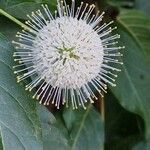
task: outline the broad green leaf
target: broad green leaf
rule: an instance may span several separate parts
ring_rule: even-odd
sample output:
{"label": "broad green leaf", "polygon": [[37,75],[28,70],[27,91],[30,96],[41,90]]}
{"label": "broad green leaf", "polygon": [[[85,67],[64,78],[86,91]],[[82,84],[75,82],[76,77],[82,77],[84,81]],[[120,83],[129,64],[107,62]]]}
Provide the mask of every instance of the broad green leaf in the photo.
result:
{"label": "broad green leaf", "polygon": [[41,4],[48,4],[49,7],[52,12],[53,13],[56,8],[56,0],[50,0],[52,1],[46,0],[28,0],[30,1],[23,0],[19,1],[21,0],[13,0],[9,1],[11,0],[7,1],[6,1],[1,4],[0,2],[0,7],[6,11],[8,13],[9,13],[14,16],[20,19],[28,19],[26,15],[29,14],[31,14],[32,11],[38,11],[36,10],[40,9],[42,10]]}
{"label": "broad green leaf", "polygon": [[145,123],[145,133],[147,140],[150,138],[150,91],[149,93],[150,85],[150,53],[149,49],[150,45],[150,21],[149,17],[142,14],[137,11],[123,11],[118,19],[118,31],[121,36],[120,42],[121,44],[126,46],[126,48],[123,53],[124,53],[123,61],[124,63],[122,70],[117,80],[117,87],[112,89],[113,92],[116,96],[122,105],[123,106],[127,109],[133,112],[138,114],[144,119]]}
{"label": "broad green leaf", "polygon": [[38,150],[42,150],[42,140],[40,123],[39,122],[38,117],[36,114],[36,105],[35,101],[31,99],[28,92],[25,92],[24,87],[20,85],[16,82],[15,76],[12,69],[13,64],[13,60],[12,56],[13,54],[13,50],[14,50],[9,41],[1,34],[0,35],[0,123],[3,142],[3,145],[5,150],[9,150],[13,148],[18,150],[29,149]]}
{"label": "broad green leaf", "polygon": [[100,115],[90,104],[88,108],[87,106],[87,110],[72,110],[72,108],[65,108],[63,112],[63,119],[61,115],[62,112],[59,112],[56,116],[56,118],[47,110],[42,106],[38,107],[38,110],[42,126],[44,150],[56,149],[63,150],[93,150],[91,149],[98,150],[103,150],[104,142],[104,131],[103,124],[101,120]]}
{"label": "broad green leaf", "polygon": [[73,110],[70,108],[65,110],[63,114],[63,117],[67,128],[68,128],[70,136],[71,150],[93,150],[91,149],[98,150],[102,150],[104,145],[104,130],[102,121],[99,113],[95,110],[94,109],[92,105],[90,104],[87,108],[87,110]]}
{"label": "broad green leaf", "polygon": [[57,118],[57,121],[56,118],[43,106],[39,106],[38,109],[39,116],[41,121],[42,128],[43,140],[44,150],[51,150],[55,149],[62,150],[70,150],[69,139],[69,135],[68,137],[67,131],[65,127],[62,123],[62,121]]}

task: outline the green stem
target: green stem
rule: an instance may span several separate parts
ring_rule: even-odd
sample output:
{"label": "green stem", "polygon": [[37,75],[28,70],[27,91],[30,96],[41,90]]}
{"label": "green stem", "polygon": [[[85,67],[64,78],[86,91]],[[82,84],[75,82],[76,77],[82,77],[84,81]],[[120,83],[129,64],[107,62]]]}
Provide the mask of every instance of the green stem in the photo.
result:
{"label": "green stem", "polygon": [[101,103],[101,114],[103,123],[105,123],[105,102],[104,98],[102,98]]}
{"label": "green stem", "polygon": [[14,17],[4,11],[5,10],[0,9],[0,14],[1,14],[8,18],[20,26],[26,30],[27,30],[35,34],[37,33],[32,29],[20,21],[18,20]]}
{"label": "green stem", "polygon": [[[101,115],[104,126],[104,133],[105,131],[105,102],[104,98],[102,98],[101,103]],[[103,142],[103,146],[102,150],[106,149],[105,148],[105,144]]]}

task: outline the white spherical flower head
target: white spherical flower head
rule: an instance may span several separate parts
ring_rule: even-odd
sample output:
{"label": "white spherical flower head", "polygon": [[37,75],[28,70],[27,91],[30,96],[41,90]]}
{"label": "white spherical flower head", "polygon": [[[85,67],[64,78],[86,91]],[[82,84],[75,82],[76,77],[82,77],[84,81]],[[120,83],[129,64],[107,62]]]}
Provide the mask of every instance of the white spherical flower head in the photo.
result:
{"label": "white spherical flower head", "polygon": [[[37,71],[39,75],[42,75],[45,70],[47,71],[45,78],[46,82],[50,82],[53,87],[57,86],[62,89],[66,87],[70,89],[76,89],[81,87],[86,84],[98,75],[100,69],[103,62],[103,57],[104,53],[102,44],[98,34],[94,31],[92,27],[82,20],[77,20],[76,18],[68,17],[62,17],[52,21],[39,32],[33,43],[33,45],[36,51],[34,57],[33,63],[37,66]],[[37,63],[38,57],[40,60],[38,64]]]}
{"label": "white spherical flower head", "polygon": [[16,46],[17,51],[14,53],[15,61],[19,61],[19,65],[14,66],[16,69],[15,73],[18,74],[17,78],[19,82],[28,78],[31,77],[33,81],[26,85],[26,90],[32,91],[35,87],[36,91],[33,97],[38,99],[45,105],[54,104],[59,110],[60,103],[68,105],[68,101],[72,102],[73,109],[77,108],[81,105],[85,108],[85,103],[89,100],[92,104],[97,97],[94,93],[97,91],[103,96],[102,92],[106,92],[107,87],[105,83],[108,83],[115,87],[113,78],[118,76],[112,72],[120,70],[109,65],[111,63],[116,63],[123,64],[115,58],[122,55],[118,51],[118,49],[124,48],[115,46],[117,44],[116,39],[120,37],[118,34],[110,35],[110,34],[115,28],[108,27],[112,22],[102,24],[100,27],[99,24],[102,20],[104,13],[100,14],[94,14],[95,5],[88,5],[81,2],[80,8],[79,6],[75,12],[75,1],[73,0],[71,7],[64,1],[58,2],[58,11],[55,11],[54,17],[51,13],[47,5],[42,5],[43,9],[43,13],[39,10],[35,12],[32,12],[31,16],[27,15],[30,20],[25,23],[30,27],[22,31],[17,33],[17,37],[19,37],[19,42],[12,41]]}

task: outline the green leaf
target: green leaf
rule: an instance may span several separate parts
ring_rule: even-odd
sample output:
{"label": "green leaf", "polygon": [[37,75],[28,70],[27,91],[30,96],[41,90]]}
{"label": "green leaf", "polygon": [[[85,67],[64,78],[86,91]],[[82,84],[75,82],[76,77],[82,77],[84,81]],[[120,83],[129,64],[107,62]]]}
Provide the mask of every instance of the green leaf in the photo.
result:
{"label": "green leaf", "polygon": [[67,131],[63,124],[62,125],[62,121],[58,119],[56,121],[56,119],[45,107],[40,105],[39,107],[38,105],[38,111],[41,122],[42,128],[43,140],[44,150],[56,149],[63,150],[69,150],[68,136]]}
{"label": "green leaf", "polygon": [[36,114],[36,105],[35,101],[31,99],[28,92],[25,91],[23,86],[19,85],[16,81],[15,76],[12,69],[13,65],[13,59],[12,57],[14,49],[13,48],[7,39],[1,34],[0,35],[0,80],[0,123],[3,142],[4,149],[7,150],[14,149],[18,149],[19,147],[19,150],[25,149],[42,150],[42,140],[40,123],[39,122],[38,117]]}
{"label": "green leaf", "polygon": [[122,68],[122,71],[119,76],[117,80],[117,87],[112,89],[114,93],[122,105],[123,106],[127,109],[138,114],[144,119],[145,123],[145,129],[146,127],[145,133],[147,140],[150,138],[150,104],[150,91],[149,93],[150,85],[150,53],[149,49],[150,45],[150,30],[149,25],[150,27],[150,21],[149,17],[142,14],[137,11],[123,11],[118,19],[118,31],[121,36],[120,40],[121,44],[126,46],[126,49],[124,51],[124,55],[123,60],[124,64]]}
{"label": "green leaf", "polygon": [[93,105],[89,105],[86,111],[84,110],[72,110],[72,108],[65,108],[63,112],[63,118],[62,119],[61,114],[62,112],[58,112],[60,113],[56,115],[56,118],[47,110],[42,106],[38,107],[38,110],[42,126],[44,150],[56,149],[63,150],[86,150],[86,149],[90,150],[94,149],[95,150],[102,150],[104,145],[104,131],[103,124],[101,120],[100,115],[92,106]]}
{"label": "green leaf", "polygon": [[125,109],[120,105],[118,101],[111,92],[108,91],[108,92],[105,97],[105,148],[109,150],[111,147],[111,150],[118,150],[122,149],[123,150],[132,149],[133,146],[139,142],[143,140],[144,132],[144,124],[143,120],[140,116],[130,112]]}
{"label": "green leaf", "polygon": [[11,1],[9,0],[10,1],[0,2],[1,6],[1,8],[5,10],[6,12],[11,14],[11,15],[20,19],[26,19],[24,20],[28,19],[27,14],[31,14],[32,11],[37,11],[37,10],[42,8],[41,5],[42,4],[48,4],[49,7],[52,12],[53,14],[53,12],[56,8],[56,0],[50,0],[52,1],[46,0],[29,0],[28,2],[25,0],[16,0],[12,1],[12,0]]}
{"label": "green leaf", "polygon": [[68,128],[70,135],[71,150],[84,150],[88,149],[90,150],[94,149],[95,150],[99,150],[103,149],[104,143],[104,129],[103,125],[102,120],[99,113],[95,110],[94,111],[94,107],[90,104],[87,108],[87,110],[73,110],[70,108],[65,110],[63,114],[63,117],[67,128]]}

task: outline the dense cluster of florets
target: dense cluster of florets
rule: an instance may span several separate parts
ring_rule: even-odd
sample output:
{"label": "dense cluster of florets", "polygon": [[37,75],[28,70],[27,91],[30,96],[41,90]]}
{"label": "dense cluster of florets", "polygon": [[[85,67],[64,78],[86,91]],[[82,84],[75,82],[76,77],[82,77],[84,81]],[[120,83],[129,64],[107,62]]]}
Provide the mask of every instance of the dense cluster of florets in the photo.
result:
{"label": "dense cluster of florets", "polygon": [[[36,92],[33,97],[39,99],[40,103],[44,103],[44,105],[48,105],[52,102],[59,110],[60,103],[68,105],[68,101],[71,101],[74,109],[81,105],[86,108],[84,104],[89,100],[93,104],[93,99],[97,99],[93,91],[98,91],[103,96],[102,92],[106,92],[107,87],[106,82],[115,87],[114,81],[114,77],[118,77],[112,72],[120,70],[109,65],[112,63],[117,63],[122,64],[116,57],[123,55],[117,50],[124,48],[122,47],[115,46],[120,35],[117,34],[113,35],[111,33],[116,27],[113,28],[109,27],[113,22],[105,23],[100,26],[98,25],[102,20],[104,13],[97,12],[97,14],[94,14],[95,5],[88,5],[81,2],[80,8],[79,6],[75,12],[75,1],[73,0],[71,7],[64,1],[58,2],[58,9],[53,17],[47,5],[42,5],[44,12],[43,14],[39,9],[36,13],[32,12],[31,16],[27,15],[30,20],[25,23],[32,29],[16,33],[19,40],[18,42],[13,41],[16,46],[17,51],[14,53],[15,61],[19,61],[20,64],[15,66],[18,82],[26,79],[32,76],[32,82],[26,85],[26,89],[31,91],[32,89],[36,88]],[[24,69],[23,66],[27,66]]]}

